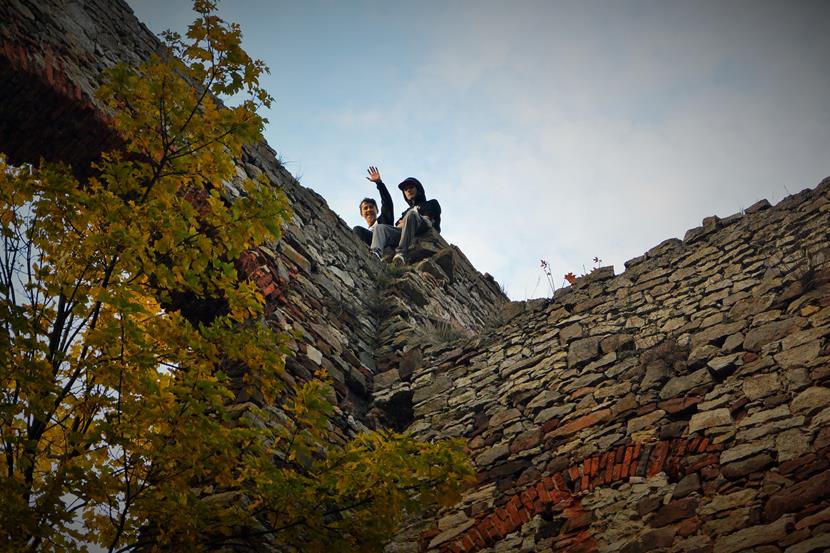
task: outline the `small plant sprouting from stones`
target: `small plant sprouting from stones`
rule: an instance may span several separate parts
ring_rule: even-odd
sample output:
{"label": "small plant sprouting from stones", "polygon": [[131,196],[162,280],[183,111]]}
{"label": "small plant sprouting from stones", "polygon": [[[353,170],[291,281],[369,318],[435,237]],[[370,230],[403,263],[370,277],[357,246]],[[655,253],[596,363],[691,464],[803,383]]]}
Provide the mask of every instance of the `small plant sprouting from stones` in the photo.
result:
{"label": "small plant sprouting from stones", "polygon": [[542,259],[540,262],[540,266],[542,271],[546,278],[550,289],[551,297],[553,297],[556,291],[555,283],[554,282],[551,271],[551,266],[546,260]]}
{"label": "small plant sprouting from stones", "polygon": [[778,264],[781,270],[787,275],[791,275],[801,286],[802,294],[813,290],[821,284],[819,276],[818,266],[822,264],[819,259],[817,259],[805,248],[799,250],[801,255],[790,263],[786,262],[782,259]]}
{"label": "small plant sprouting from stones", "polygon": [[375,291],[370,294],[368,309],[370,315],[376,319],[381,320],[386,320],[393,311],[394,308],[389,297],[379,291]]}
{"label": "small plant sprouting from stones", "polygon": [[438,345],[455,341],[466,337],[467,335],[447,321],[427,321],[419,328],[419,333],[423,338],[427,342]]}
{"label": "small plant sprouting from stones", "polygon": [[583,264],[583,273],[578,276],[571,272],[566,273],[563,278],[570,284],[572,284],[579,278],[587,275],[601,267],[602,259],[596,256],[592,259],[594,264],[589,272]]}

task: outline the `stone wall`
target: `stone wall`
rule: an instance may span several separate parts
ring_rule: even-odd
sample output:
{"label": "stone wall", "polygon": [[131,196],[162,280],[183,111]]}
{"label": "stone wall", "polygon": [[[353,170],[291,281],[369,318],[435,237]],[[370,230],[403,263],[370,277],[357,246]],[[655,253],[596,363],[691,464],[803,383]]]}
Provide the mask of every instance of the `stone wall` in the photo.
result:
{"label": "stone wall", "polygon": [[294,355],[287,360],[289,374],[306,379],[318,368],[325,368],[332,377],[341,405],[360,422],[374,426],[386,420],[381,413],[366,418],[375,372],[379,370],[397,370],[404,351],[408,351],[412,329],[438,323],[459,332],[475,333],[494,317],[507,300],[491,277],[480,275],[457,249],[435,234],[422,241],[412,252],[417,264],[399,271],[375,259],[341,219],[328,208],[324,200],[310,189],[300,186],[275,159],[274,152],[264,145],[249,149],[238,170],[252,177],[262,173],[287,194],[294,213],[292,221],[284,227],[282,239],[276,244],[268,244],[249,254],[242,261],[245,271],[257,281],[268,302],[269,322],[278,329],[302,336],[293,347]]}
{"label": "stone wall", "polygon": [[4,0],[0,5],[0,99],[0,149],[16,163],[36,161],[40,158],[85,166],[104,148],[114,145],[118,141],[106,126],[106,117],[95,103],[94,96],[100,74],[107,67],[119,62],[138,64],[156,49],[159,41],[136,18],[124,2],[99,0],[86,2],[49,0]]}
{"label": "stone wall", "polygon": [[[296,335],[287,378],[304,379],[319,367],[334,377],[339,407],[334,420],[344,437],[368,424],[407,428],[419,438],[466,437],[477,469],[477,483],[458,506],[411,525],[389,546],[389,551],[706,551],[809,552],[830,549],[830,370],[827,334],[830,329],[830,245],[828,239],[830,181],[771,206],[765,201],[726,219],[709,218],[681,240],[668,240],[628,264],[622,276],[602,268],[546,300],[509,304],[491,277],[479,274],[458,249],[433,236],[421,241],[412,266],[398,271],[375,261],[319,195],[299,185],[281,166],[268,145],[250,147],[238,164],[239,177],[263,174],[288,195],[295,213],[280,241],[247,253],[239,261],[240,270],[258,283],[268,302],[268,324]],[[40,157],[82,165],[116,142],[92,96],[103,68],[118,61],[138,63],[159,45],[121,0],[7,0],[0,5],[0,148],[18,162],[34,162]],[[240,388],[239,405],[261,401],[255,390]],[[230,198],[237,189],[229,181],[224,188]]]}
{"label": "stone wall", "polygon": [[682,240],[669,240],[627,264],[627,270],[616,278],[610,268],[601,269],[558,292],[555,299],[514,304],[504,311],[509,321],[474,340],[457,342],[429,354],[410,380],[415,399],[412,432],[419,437],[460,436],[466,438],[477,470],[477,482],[460,504],[404,531],[388,551],[541,551],[806,552],[830,549],[830,178],[816,188],[791,196],[773,207],[763,200],[744,212],[724,219],[708,218]]}
{"label": "stone wall", "polygon": [[[237,167],[238,178],[264,175],[288,196],[294,215],[284,228],[282,240],[247,253],[239,260],[239,270],[257,282],[268,303],[268,324],[299,337],[292,344],[293,355],[287,360],[288,380],[304,379],[322,367],[332,376],[342,416],[337,426],[349,432],[380,421],[382,415],[366,418],[375,367],[396,368],[405,347],[394,338],[428,320],[469,334],[480,329],[507,300],[491,277],[479,274],[460,251],[437,236],[424,241],[416,251],[417,269],[390,273],[385,264],[378,262],[317,193],[299,184],[278,162],[274,151],[264,143],[247,148]],[[79,3],[60,0],[11,0],[0,4],[0,88],[4,101],[0,103],[0,149],[18,163],[37,162],[41,157],[81,167],[118,141],[107,127],[107,114],[93,97],[104,69],[118,62],[137,65],[159,49],[159,43],[122,0],[87,0]],[[239,389],[239,403],[260,402],[256,389]],[[238,193],[234,182],[227,182],[224,189],[230,200]]]}

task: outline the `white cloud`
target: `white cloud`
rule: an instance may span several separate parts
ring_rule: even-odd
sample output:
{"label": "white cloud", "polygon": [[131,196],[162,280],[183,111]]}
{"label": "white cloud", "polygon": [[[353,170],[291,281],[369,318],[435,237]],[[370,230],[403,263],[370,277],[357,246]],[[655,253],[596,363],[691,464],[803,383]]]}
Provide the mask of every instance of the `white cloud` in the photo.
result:
{"label": "white cloud", "polygon": [[[727,216],[765,197],[773,201],[816,183],[830,172],[826,155],[830,136],[830,78],[825,70],[830,60],[830,39],[820,23],[828,4],[799,2],[797,8],[779,3],[607,2],[556,3],[527,1],[508,5],[489,2],[442,4],[431,22],[404,31],[416,34],[417,51],[399,55],[410,63],[395,71],[378,66],[342,85],[342,101],[316,106],[297,128],[305,141],[293,157],[305,173],[304,183],[320,192],[351,225],[360,223],[355,203],[374,188],[363,179],[366,164],[378,164],[390,188],[406,176],[416,175],[444,208],[444,236],[461,247],[480,271],[492,273],[516,299],[548,293],[538,260],[549,260],[557,287],[564,273],[589,268],[595,255],[622,271],[624,263],[667,238],[678,237],[709,215]],[[379,94],[355,94],[361,87]],[[387,80],[372,78],[387,74],[396,78]],[[393,189],[399,212],[403,204]]]}

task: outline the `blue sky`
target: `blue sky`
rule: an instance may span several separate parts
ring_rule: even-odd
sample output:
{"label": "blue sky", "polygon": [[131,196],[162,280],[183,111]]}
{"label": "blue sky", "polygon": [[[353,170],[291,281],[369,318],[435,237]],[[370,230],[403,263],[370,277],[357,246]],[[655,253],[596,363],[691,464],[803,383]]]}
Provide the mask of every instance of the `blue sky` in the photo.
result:
{"label": "blue sky", "polygon": [[[394,186],[408,176],[416,176],[443,207],[443,237],[459,246],[480,271],[492,273],[516,300],[550,294],[538,262],[549,260],[558,287],[565,272],[589,270],[596,255],[622,273],[624,262],[668,238],[681,236],[709,215],[728,216],[765,197],[772,202],[816,184],[830,172],[830,1],[664,1],[624,0],[544,1],[282,1],[226,0],[219,5],[223,18],[240,23],[248,51],[272,67],[265,85],[275,98],[265,137],[299,181],[320,193],[349,226],[361,223],[356,204],[375,187],[363,178],[369,165],[378,165],[400,212],[404,204]],[[193,17],[187,0],[127,0],[152,31],[183,30]]]}

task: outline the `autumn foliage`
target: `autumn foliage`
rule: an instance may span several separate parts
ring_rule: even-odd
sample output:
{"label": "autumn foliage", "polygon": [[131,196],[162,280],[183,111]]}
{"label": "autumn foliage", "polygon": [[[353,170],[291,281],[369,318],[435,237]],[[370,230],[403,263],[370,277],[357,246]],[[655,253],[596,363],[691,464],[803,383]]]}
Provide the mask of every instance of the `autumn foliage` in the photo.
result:
{"label": "autumn foliage", "polygon": [[[100,90],[100,100],[112,110],[112,124],[124,146],[104,154],[82,182],[63,166],[10,167],[0,155],[0,219],[4,249],[0,265],[0,435],[3,464],[0,476],[0,548],[10,550],[80,550],[93,543],[110,551],[145,549],[201,550],[230,546],[258,547],[269,544],[278,550],[328,551],[377,550],[398,524],[402,513],[456,500],[471,471],[458,442],[422,443],[404,435],[381,432],[361,434],[345,445],[334,445],[329,432],[330,388],[323,375],[295,389],[283,385],[285,338],[264,324],[263,298],[254,284],[239,277],[234,262],[245,250],[279,238],[280,223],[291,215],[286,197],[269,183],[237,178],[234,160],[245,145],[259,139],[264,122],[256,110],[272,101],[258,82],[266,68],[242,50],[240,29],[217,18],[213,2],[196,0],[197,17],[185,37],[167,34],[168,53],[138,68],[115,67]],[[233,394],[241,373],[243,382],[253,379],[266,401],[240,409]],[[241,193],[230,202],[222,183],[233,180]],[[219,97],[238,99],[233,107],[218,102]]]}

